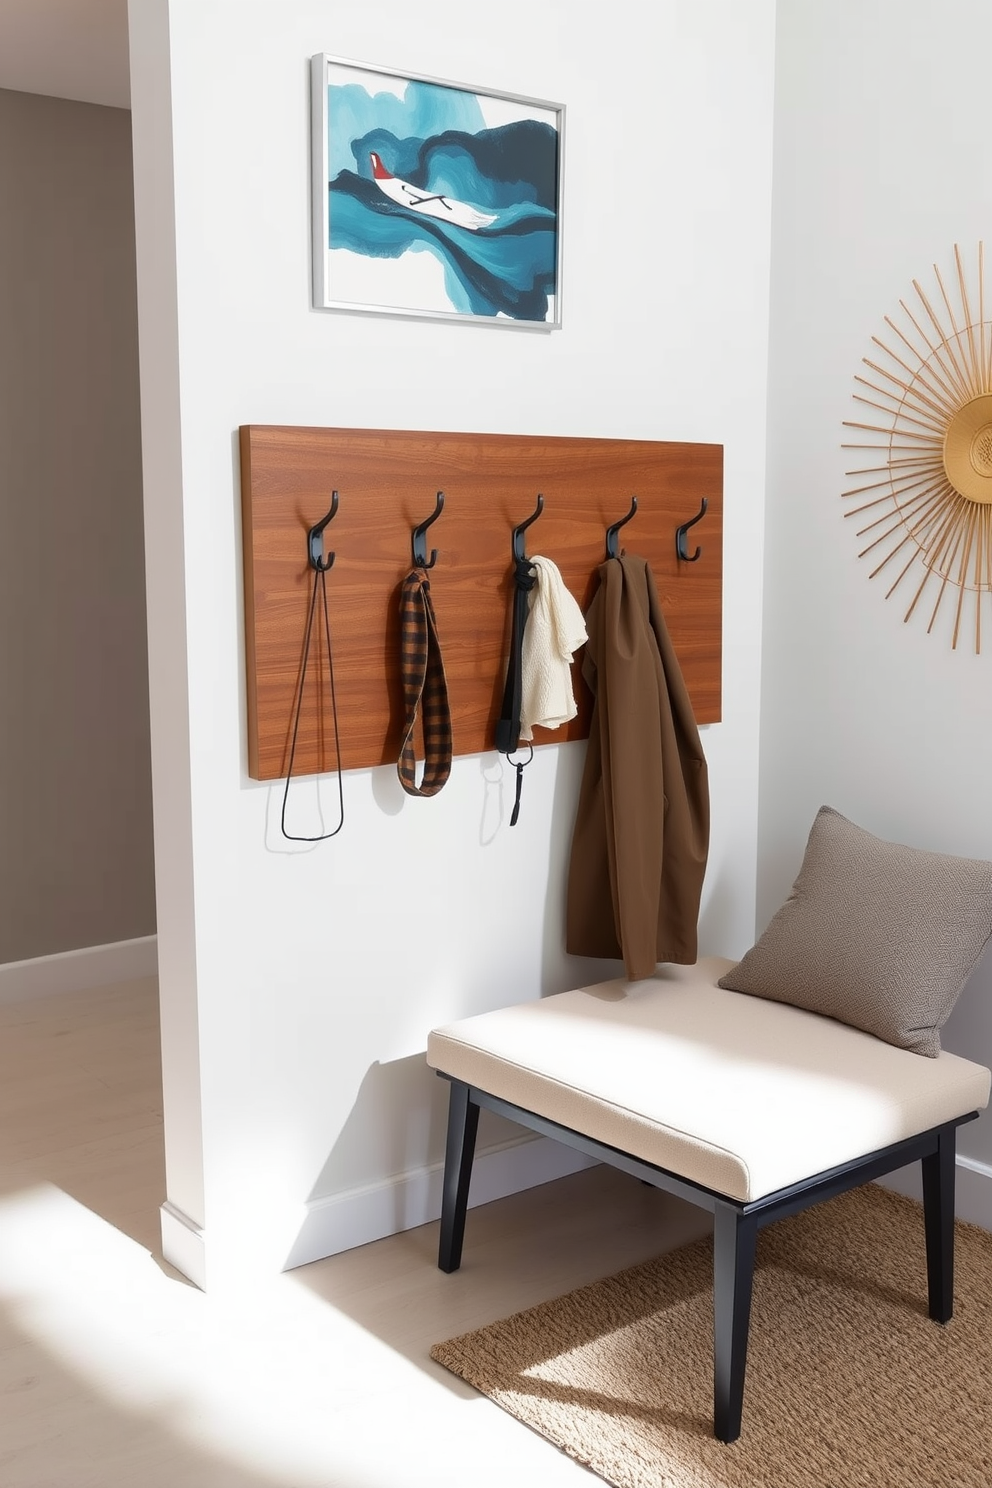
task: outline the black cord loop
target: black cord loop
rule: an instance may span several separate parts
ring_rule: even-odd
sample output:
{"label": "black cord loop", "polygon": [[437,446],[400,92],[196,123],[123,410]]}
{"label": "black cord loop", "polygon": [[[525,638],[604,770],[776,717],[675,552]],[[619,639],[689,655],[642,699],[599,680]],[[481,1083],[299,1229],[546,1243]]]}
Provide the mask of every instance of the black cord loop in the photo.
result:
{"label": "black cord loop", "polygon": [[[326,574],[334,560],[332,555],[324,562],[312,562],[314,579],[306,629],[301,673],[295,711],[288,768],[281,812],[281,828],[283,836],[290,841],[313,843],[327,840],[339,833],[344,823],[343,782],[331,639],[327,599]],[[339,811],[339,822],[332,831],[314,836],[300,836],[289,833],[286,828],[286,811],[295,755],[309,657],[314,615],[319,585],[321,591],[327,654],[338,783]]]}

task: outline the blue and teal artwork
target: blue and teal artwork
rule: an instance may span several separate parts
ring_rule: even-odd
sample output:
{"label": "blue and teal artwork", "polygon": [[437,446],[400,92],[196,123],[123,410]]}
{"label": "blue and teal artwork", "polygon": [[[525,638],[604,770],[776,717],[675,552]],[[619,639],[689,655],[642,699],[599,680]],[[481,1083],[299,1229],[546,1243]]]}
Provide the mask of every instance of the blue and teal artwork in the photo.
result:
{"label": "blue and teal artwork", "polygon": [[327,61],[327,304],[551,325],[557,324],[560,178],[560,120],[558,108]]}

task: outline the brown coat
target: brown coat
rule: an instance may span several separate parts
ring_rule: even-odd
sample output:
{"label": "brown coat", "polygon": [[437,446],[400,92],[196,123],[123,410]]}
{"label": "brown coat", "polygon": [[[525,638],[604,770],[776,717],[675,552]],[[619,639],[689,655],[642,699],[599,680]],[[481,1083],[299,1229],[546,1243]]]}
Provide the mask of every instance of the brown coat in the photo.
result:
{"label": "brown coat", "polygon": [[707,767],[688,695],[664,620],[651,572],[645,559],[624,554],[599,566],[600,583],[586,615],[589,636],[582,671],[595,699],[572,844],[567,894],[566,948],[571,954],[623,958],[630,981],[652,975],[659,961],[691,964],[696,960],[698,913],[709,842],[709,800]]}

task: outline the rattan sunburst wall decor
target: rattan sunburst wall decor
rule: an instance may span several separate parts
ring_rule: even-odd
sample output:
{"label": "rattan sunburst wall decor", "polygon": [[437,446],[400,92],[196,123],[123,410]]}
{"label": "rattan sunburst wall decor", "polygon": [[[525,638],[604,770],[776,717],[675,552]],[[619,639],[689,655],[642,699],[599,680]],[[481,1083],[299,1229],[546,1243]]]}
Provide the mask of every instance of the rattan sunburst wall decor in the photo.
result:
{"label": "rattan sunburst wall decor", "polygon": [[901,300],[899,317],[885,317],[886,337],[871,337],[877,352],[862,359],[867,374],[857,374],[854,398],[863,417],[844,421],[844,427],[865,436],[860,442],[845,442],[844,448],[864,452],[847,476],[865,480],[842,494],[857,503],[844,514],[859,521],[858,536],[868,540],[858,555],[874,562],[870,577],[885,574],[888,598],[908,579],[904,594],[911,599],[904,617],[907,622],[917,609],[930,610],[927,632],[932,631],[945,596],[951,591],[953,611],[952,647],[956,647],[962,630],[974,631],[975,652],[980,652],[984,596],[992,597],[992,320],[987,320],[984,287],[984,246],[977,245],[977,271],[967,271],[960,249],[954,246],[954,272],[944,275],[933,265],[936,288],[928,292],[914,279],[915,299]]}

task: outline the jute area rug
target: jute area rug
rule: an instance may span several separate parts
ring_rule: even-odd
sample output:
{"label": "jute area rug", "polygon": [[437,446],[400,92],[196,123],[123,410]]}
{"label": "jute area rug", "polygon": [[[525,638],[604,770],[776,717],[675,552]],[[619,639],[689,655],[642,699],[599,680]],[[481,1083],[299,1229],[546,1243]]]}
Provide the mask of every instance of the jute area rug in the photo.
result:
{"label": "jute area rug", "polygon": [[712,1437],[712,1242],[708,1238],[433,1348],[432,1357],[618,1488],[992,1488],[992,1235],[972,1225],[957,1225],[955,1317],[943,1327],[928,1320],[922,1207],[913,1202],[871,1184],[764,1229],[759,1236],[741,1439],[728,1447]]}

